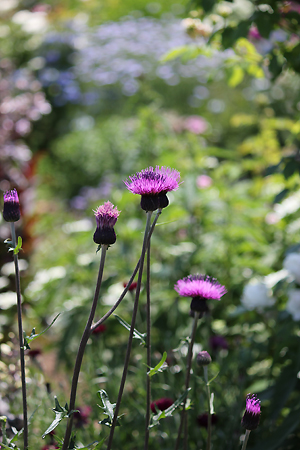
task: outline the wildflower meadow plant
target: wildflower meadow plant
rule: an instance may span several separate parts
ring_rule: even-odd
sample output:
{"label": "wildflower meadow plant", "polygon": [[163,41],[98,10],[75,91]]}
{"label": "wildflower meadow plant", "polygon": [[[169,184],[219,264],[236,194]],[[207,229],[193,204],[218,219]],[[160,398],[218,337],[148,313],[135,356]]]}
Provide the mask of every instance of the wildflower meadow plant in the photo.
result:
{"label": "wildflower meadow plant", "polygon": [[[146,348],[146,357],[145,386],[146,384],[144,450],[149,449],[150,428],[158,424],[160,419],[171,416],[177,408],[182,408],[175,449],[179,448],[182,432],[184,428],[184,448],[187,449],[188,441],[188,432],[187,399],[190,389],[190,384],[193,350],[199,318],[204,318],[210,311],[208,304],[210,300],[219,300],[228,291],[216,279],[206,275],[192,275],[178,280],[174,287],[176,292],[181,296],[191,298],[191,313],[193,324],[188,347],[184,391],[179,398],[162,397],[152,401],[151,394],[151,377],[162,369],[167,356],[165,351],[161,360],[153,369],[151,352],[150,251],[151,237],[162,210],[169,205],[167,193],[178,189],[180,177],[178,170],[156,166],[139,171],[124,182],[126,186],[132,193],[141,195],[141,207],[146,213],[146,222],[140,258],[128,282],[123,284],[124,289],[121,295],[107,313],[102,316],[100,320],[93,322],[99,298],[107,252],[110,246],[116,243],[116,234],[114,228],[121,212],[109,200],[95,209],[96,229],[92,238],[98,246],[96,253],[101,250],[99,268],[94,295],[85,328],[79,344],[73,371],[69,402],[62,407],[55,396],[55,418],[41,437],[47,437],[49,443],[42,448],[60,448],[64,450],[80,448],[92,448],[90,443],[87,447],[77,447],[76,437],[72,432],[73,428],[82,429],[89,420],[93,409],[88,405],[77,407],[76,398],[79,378],[86,346],[91,335],[96,343],[100,341],[96,336],[106,332],[105,320],[113,313],[120,304],[127,292],[131,291],[134,301],[132,309],[130,325],[117,316],[118,320],[129,332],[120,385],[116,403],[111,403],[106,392],[102,389],[97,393],[103,403],[104,412],[108,417],[99,423],[110,427],[106,449],[111,450],[116,427],[121,422],[119,413],[130,361],[133,338],[138,337]],[[30,349],[29,342],[39,336],[34,329],[30,337],[23,333],[18,255],[22,244],[20,237],[17,244],[14,224],[20,217],[20,206],[17,192],[14,190],[4,193],[4,219],[11,223],[12,241],[6,241],[14,256],[18,313],[24,428],[23,427],[24,450],[31,450],[28,440],[28,427],[24,351],[33,360],[42,353],[39,349]],[[203,369],[207,398],[208,412],[204,414],[207,428],[207,450],[211,449],[211,429],[216,417],[212,408],[213,396],[210,392],[210,383],[208,375],[208,368],[212,361],[210,354],[202,349],[197,355],[196,360],[198,371]],[[256,396],[247,396],[245,413],[241,424],[247,429],[243,446],[244,450],[251,430],[257,427],[260,414],[260,403]],[[146,299],[146,326],[147,332],[143,335],[136,330],[135,326],[139,303],[145,260],[146,281],[145,285]],[[62,440],[53,437],[54,429],[63,419],[67,419],[65,434]],[[95,442],[96,448],[101,447],[106,439]],[[6,448],[19,450],[13,443]],[[154,210],[157,210],[154,220],[150,221]],[[10,444],[6,436],[2,438]],[[138,273],[138,279],[133,280]],[[56,320],[57,316],[50,325]]]}
{"label": "wildflower meadow plant", "polygon": [[[185,383],[186,395],[189,389],[192,362],[193,348],[197,327],[198,319],[204,316],[204,314],[210,312],[206,300],[220,300],[223,295],[227,292],[225,286],[219,284],[216,279],[206,275],[197,274],[195,275],[191,275],[177,281],[174,288],[181,296],[192,298],[190,307],[192,316],[194,317],[187,358],[187,366]],[[184,423],[186,419],[186,402],[187,396],[185,396],[179,429],[176,443],[175,450],[179,449],[181,434]],[[184,433],[184,445],[187,446],[188,433],[187,432],[187,426],[185,426]],[[210,426],[207,441],[207,449],[210,450]]]}

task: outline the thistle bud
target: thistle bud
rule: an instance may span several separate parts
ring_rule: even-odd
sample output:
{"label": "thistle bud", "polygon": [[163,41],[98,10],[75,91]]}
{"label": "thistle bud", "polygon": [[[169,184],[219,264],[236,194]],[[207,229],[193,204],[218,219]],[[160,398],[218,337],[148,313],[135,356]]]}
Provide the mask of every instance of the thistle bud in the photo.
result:
{"label": "thistle bud", "polygon": [[250,431],[255,429],[258,427],[260,418],[261,411],[260,410],[260,403],[261,403],[255,394],[248,394],[246,398],[246,408],[242,419],[241,424],[245,429]]}
{"label": "thistle bud", "polygon": [[196,361],[198,366],[205,366],[209,365],[212,361],[211,357],[207,351],[202,351],[198,353]]}
{"label": "thistle bud", "polygon": [[16,189],[14,189],[4,193],[4,200],[3,217],[5,221],[10,222],[15,222],[19,220],[20,218],[20,208],[18,195]]}
{"label": "thistle bud", "polygon": [[96,211],[94,211],[95,214],[97,227],[93,237],[94,242],[100,245],[113,245],[116,241],[116,235],[114,230],[114,226],[120,213],[117,208],[109,201],[98,207]]}

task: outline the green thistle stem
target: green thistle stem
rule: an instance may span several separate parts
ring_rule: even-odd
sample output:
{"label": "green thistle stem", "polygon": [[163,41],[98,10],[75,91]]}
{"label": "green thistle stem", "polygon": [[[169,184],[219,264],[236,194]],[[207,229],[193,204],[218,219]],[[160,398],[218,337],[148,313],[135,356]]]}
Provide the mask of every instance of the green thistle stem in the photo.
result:
{"label": "green thistle stem", "polygon": [[[17,306],[18,326],[19,336],[20,356],[21,374],[22,392],[23,414],[24,425],[23,434],[24,450],[28,450],[28,423],[27,408],[26,385],[25,369],[24,346],[22,318],[21,296],[20,281],[20,277],[18,261],[18,254],[14,254],[15,277],[17,298]],[[14,222],[10,222],[11,231],[12,239],[12,245],[14,249],[16,246],[16,237],[15,226]]]}
{"label": "green thistle stem", "polygon": [[246,450],[246,448],[248,440],[250,434],[250,430],[246,430],[245,437],[243,443],[242,450]]}
{"label": "green thistle stem", "polygon": [[[127,285],[119,298],[109,311],[100,319],[94,324],[91,327],[91,332],[92,332],[109,317],[114,312],[121,302],[125,296],[129,289],[139,269],[141,260],[140,258]],[[147,245],[148,245],[158,219],[159,215],[161,214],[161,210],[158,210],[151,226],[148,236],[148,240]]]}
{"label": "green thistle stem", "polygon": [[68,420],[67,426],[64,439],[62,450],[67,450],[69,447],[69,443],[71,435],[73,422],[73,413],[75,406],[76,395],[80,370],[85,349],[88,340],[90,335],[91,329],[91,325],[94,318],[95,313],[99,296],[102,279],[106,253],[108,246],[103,244],[101,247],[101,255],[100,264],[97,281],[94,297],[88,320],[84,331],[81,340],[78,351],[74,368],[70,397],[69,410],[71,414]]}
{"label": "green thistle stem", "polygon": [[[194,311],[194,318],[190,341],[188,352],[187,361],[187,367],[185,385],[185,389],[186,391],[189,387],[192,361],[193,349],[197,327],[197,323],[199,318],[199,312]],[[175,446],[175,450],[178,450],[181,436],[182,429],[184,424],[186,412],[185,408],[187,399],[187,396],[183,402],[183,409],[181,415],[180,426],[179,424],[178,434]],[[184,448],[187,448],[188,434],[186,425],[184,436]]]}
{"label": "green thistle stem", "polygon": [[138,309],[138,304],[141,286],[142,277],[144,262],[145,254],[147,249],[148,243],[148,236],[150,228],[151,218],[152,212],[147,212],[147,219],[142,249],[141,253],[140,262],[139,272],[136,290],[135,300],[132,315],[131,327],[130,329],[127,347],[124,365],[118,396],[114,412],[114,416],[111,428],[107,446],[107,450],[111,449],[115,428],[117,423],[118,415],[127,375],[132,345],[134,328]]}
{"label": "green thistle stem", "polygon": [[[147,279],[146,283],[147,303],[146,307],[147,319],[147,345],[146,343],[147,349],[147,371],[148,371],[151,366],[151,316],[150,293],[150,240],[149,242],[147,252]],[[145,437],[144,450],[148,450],[149,438],[150,413],[151,395],[151,379],[147,372],[146,376],[146,404]]]}
{"label": "green thistle stem", "polygon": [[208,420],[207,433],[208,433],[207,437],[207,441],[206,450],[210,450],[211,446],[211,416],[210,397],[210,389],[208,379],[208,370],[207,366],[205,366],[203,367],[204,371],[204,376],[206,384],[206,388],[208,403]]}

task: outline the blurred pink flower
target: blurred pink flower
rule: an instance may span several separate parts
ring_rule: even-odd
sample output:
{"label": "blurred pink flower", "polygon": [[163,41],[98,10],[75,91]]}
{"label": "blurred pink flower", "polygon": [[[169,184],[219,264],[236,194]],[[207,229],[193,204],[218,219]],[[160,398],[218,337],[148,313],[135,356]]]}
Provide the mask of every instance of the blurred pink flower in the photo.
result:
{"label": "blurred pink flower", "polygon": [[213,181],[212,178],[207,175],[201,175],[199,176],[198,176],[196,181],[198,189],[205,189],[211,186]]}
{"label": "blurred pink flower", "polygon": [[195,115],[193,115],[186,118],[184,124],[184,128],[192,133],[196,134],[200,134],[204,133],[207,129],[208,125],[206,121],[203,117]]}
{"label": "blurred pink flower", "polygon": [[262,37],[259,32],[256,26],[251,26],[249,31],[248,36],[249,39],[258,40],[262,39]]}

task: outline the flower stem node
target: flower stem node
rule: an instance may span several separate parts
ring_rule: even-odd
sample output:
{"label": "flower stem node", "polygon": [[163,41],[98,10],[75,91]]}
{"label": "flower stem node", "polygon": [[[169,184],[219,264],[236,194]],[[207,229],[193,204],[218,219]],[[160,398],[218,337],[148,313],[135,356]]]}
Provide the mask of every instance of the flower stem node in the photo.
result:
{"label": "flower stem node", "polygon": [[113,245],[116,241],[116,235],[114,230],[114,226],[120,213],[117,209],[112,203],[108,201],[99,207],[94,211],[96,220],[97,227],[93,237],[94,243],[101,245]]}
{"label": "flower stem node", "polygon": [[245,429],[251,431],[257,428],[259,424],[260,416],[261,412],[260,407],[261,402],[258,399],[256,394],[248,394],[246,398],[246,408],[242,419],[241,424]]}
{"label": "flower stem node", "polygon": [[210,355],[207,351],[202,351],[200,352],[199,352],[196,359],[197,363],[197,365],[201,367],[201,366],[205,366],[209,365],[212,361],[212,359]]}
{"label": "flower stem node", "polygon": [[157,209],[162,209],[168,206],[169,202],[166,194],[171,191],[178,190],[180,174],[177,170],[166,167],[162,167],[156,166],[156,168],[150,167],[139,172],[134,175],[129,177],[129,180],[124,181],[125,184],[128,190],[135,194],[141,195],[141,208],[146,211],[154,211]]}
{"label": "flower stem node", "polygon": [[16,189],[14,189],[4,193],[4,200],[3,217],[6,222],[17,222],[20,218],[20,208],[18,195]]}

